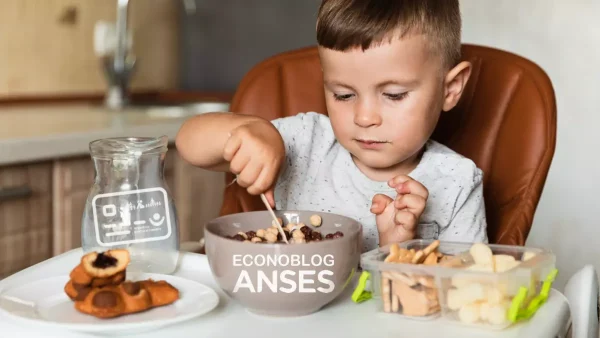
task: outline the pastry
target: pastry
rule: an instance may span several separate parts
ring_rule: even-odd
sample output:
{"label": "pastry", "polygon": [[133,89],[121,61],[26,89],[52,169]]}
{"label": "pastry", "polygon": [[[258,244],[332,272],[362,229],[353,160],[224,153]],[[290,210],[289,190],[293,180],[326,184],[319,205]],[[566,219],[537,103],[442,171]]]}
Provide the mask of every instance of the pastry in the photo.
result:
{"label": "pastry", "polygon": [[103,253],[91,252],[82,257],[81,262],[70,272],[70,280],[65,284],[64,291],[73,302],[77,311],[100,318],[111,318],[141,312],[152,308],[170,304],[179,299],[179,291],[174,287],[165,281],[144,280],[135,282],[126,280],[126,268],[130,261],[129,252],[125,250],[110,250]]}
{"label": "pastry", "polygon": [[103,253],[91,252],[82,257],[81,264],[84,271],[90,276],[94,278],[106,278],[114,276],[125,270],[130,261],[130,256],[128,251],[123,249],[117,249],[113,250],[109,250]]}
{"label": "pastry", "polygon": [[92,289],[92,287],[76,283],[71,280],[69,280],[69,281],[65,286],[64,290],[71,300],[76,301],[83,300]]}
{"label": "pastry", "polygon": [[125,311],[125,304],[120,293],[114,285],[101,288],[95,288],[90,291],[83,301],[75,301],[75,308],[80,312],[100,318],[111,318],[121,316]]}
{"label": "pastry", "polygon": [[82,257],[81,263],[74,268],[70,274],[70,278],[73,282],[82,286],[100,287],[108,285],[117,285],[123,282],[126,278],[126,268],[130,260],[129,251],[120,249],[118,250],[110,250],[104,253],[97,253],[95,252],[89,253]]}
{"label": "pastry", "polygon": [[146,289],[149,293],[154,307],[166,305],[172,303],[178,299],[179,299],[179,291],[171,285],[165,281],[155,281],[151,280],[140,281],[142,287]]}
{"label": "pastry", "polygon": [[124,301],[125,305],[125,313],[134,313],[144,311],[152,307],[152,301],[149,293],[147,289],[143,288],[141,282],[133,282],[127,281],[118,286],[118,289]]}

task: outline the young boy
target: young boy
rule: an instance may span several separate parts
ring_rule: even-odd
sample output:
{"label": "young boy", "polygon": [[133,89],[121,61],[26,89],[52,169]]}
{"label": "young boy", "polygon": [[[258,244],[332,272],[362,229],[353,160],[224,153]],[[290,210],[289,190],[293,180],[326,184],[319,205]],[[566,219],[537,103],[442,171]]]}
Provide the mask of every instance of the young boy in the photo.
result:
{"label": "young boy", "polygon": [[324,211],[350,216],[363,224],[364,250],[416,238],[456,241],[487,242],[482,173],[472,161],[429,139],[442,112],[450,110],[457,104],[470,75],[471,65],[467,62],[459,62],[461,19],[457,0],[323,0],[318,13],[317,33],[328,116],[312,112],[270,121],[253,116],[229,113],[206,114],[192,118],[182,126],[175,142],[182,157],[194,165],[213,170],[229,170],[238,176],[237,183],[253,194],[266,193],[271,204],[278,209]]}

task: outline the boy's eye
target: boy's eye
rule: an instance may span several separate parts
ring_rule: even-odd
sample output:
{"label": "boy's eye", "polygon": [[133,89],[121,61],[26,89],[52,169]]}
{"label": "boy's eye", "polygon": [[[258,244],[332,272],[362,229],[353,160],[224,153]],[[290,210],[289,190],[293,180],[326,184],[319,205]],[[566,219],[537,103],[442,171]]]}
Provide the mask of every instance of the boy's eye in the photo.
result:
{"label": "boy's eye", "polygon": [[352,98],[353,94],[333,94],[335,100],[338,101],[346,101]]}
{"label": "boy's eye", "polygon": [[384,93],[384,97],[385,96],[390,99],[395,101],[404,99],[405,98],[408,96],[408,92],[405,92],[401,93]]}

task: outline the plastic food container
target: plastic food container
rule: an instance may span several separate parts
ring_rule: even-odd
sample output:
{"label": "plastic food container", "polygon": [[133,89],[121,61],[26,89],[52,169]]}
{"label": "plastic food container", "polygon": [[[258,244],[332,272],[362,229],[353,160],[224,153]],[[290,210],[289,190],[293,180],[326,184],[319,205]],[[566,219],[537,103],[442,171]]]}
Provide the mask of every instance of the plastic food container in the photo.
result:
{"label": "plastic food container", "polygon": [[546,284],[542,292],[542,284],[550,274],[553,280],[555,273],[555,256],[547,250],[528,247],[433,241],[429,240],[412,240],[406,242],[388,245],[363,254],[360,259],[363,270],[370,272],[371,288],[375,301],[379,302],[381,311],[414,319],[427,320],[441,317],[455,323],[492,329],[503,329],[520,320],[529,318],[546,299],[539,292],[545,293],[546,298],[550,286]]}

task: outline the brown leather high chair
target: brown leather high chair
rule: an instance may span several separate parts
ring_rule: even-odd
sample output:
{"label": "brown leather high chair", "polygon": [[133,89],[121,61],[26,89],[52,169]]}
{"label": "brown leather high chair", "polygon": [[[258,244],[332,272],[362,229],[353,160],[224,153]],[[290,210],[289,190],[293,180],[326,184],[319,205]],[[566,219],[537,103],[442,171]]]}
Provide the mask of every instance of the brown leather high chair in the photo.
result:
{"label": "brown leather high chair", "polygon": [[[532,224],[533,218],[548,172],[555,149],[556,131],[556,108],[554,92],[550,79],[542,69],[532,62],[521,57],[504,51],[475,45],[463,45],[463,59],[473,62],[473,70],[465,92],[456,108],[443,114],[432,138],[474,161],[484,171],[484,194],[490,243],[524,245]],[[326,114],[321,68],[316,46],[275,55],[255,66],[242,80],[232,101],[231,112],[254,114],[270,120],[303,112],[314,111]],[[240,186],[233,184],[226,188],[221,215],[265,209],[259,197],[251,196]],[[226,182],[231,182],[234,177],[227,173]]]}

